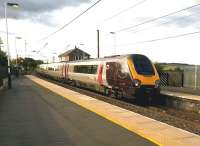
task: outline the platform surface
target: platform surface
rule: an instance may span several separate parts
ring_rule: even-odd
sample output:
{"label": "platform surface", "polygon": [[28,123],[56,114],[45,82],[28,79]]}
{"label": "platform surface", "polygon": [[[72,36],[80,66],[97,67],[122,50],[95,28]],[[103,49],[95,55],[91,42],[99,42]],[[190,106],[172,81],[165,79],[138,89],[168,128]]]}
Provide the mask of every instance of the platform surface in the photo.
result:
{"label": "platform surface", "polygon": [[71,101],[107,119],[125,128],[134,133],[136,133],[141,136],[159,145],[170,146],[199,146],[200,144],[200,136],[175,127],[169,125],[149,118],[141,115],[121,108],[98,100],[93,98],[70,90],[55,84],[46,81],[33,76],[26,76],[30,79],[40,85],[62,96],[66,99]]}
{"label": "platform surface", "polygon": [[168,91],[162,90],[161,92],[162,94],[171,96],[175,97],[179,97],[180,98],[192,100],[200,102],[200,95],[196,95],[187,93],[178,92]]}
{"label": "platform surface", "polygon": [[[1,92],[0,93],[0,146],[152,146],[156,145],[148,140],[94,113],[68,100],[62,96],[55,93],[41,86],[26,78],[22,77],[13,81],[13,89]],[[60,87],[49,84],[30,75],[29,78],[33,79],[45,84],[50,87],[50,86],[60,93],[65,94],[66,90],[60,90]],[[81,96],[79,99],[94,101]],[[71,95],[76,93],[70,92],[67,93]]]}

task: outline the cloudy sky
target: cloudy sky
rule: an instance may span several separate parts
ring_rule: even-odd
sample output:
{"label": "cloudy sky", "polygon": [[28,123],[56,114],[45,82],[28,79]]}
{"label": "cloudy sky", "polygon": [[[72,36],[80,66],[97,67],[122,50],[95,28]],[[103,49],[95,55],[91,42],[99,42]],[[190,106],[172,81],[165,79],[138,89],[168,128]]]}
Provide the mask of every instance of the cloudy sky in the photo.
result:
{"label": "cloudy sky", "polygon": [[[11,54],[14,59],[16,55],[15,46],[15,37],[20,37],[23,39],[17,39],[16,42],[17,51],[20,56],[25,56],[25,39],[27,43],[27,51],[26,55],[39,59],[50,59],[55,55],[72,48],[76,45],[90,54],[95,58],[97,55],[96,51],[97,45],[96,29],[100,30],[100,57],[116,54],[122,54],[139,53],[144,54],[154,61],[163,62],[172,62],[196,64],[200,64],[199,54],[200,26],[200,0],[116,0],[103,0],[78,19],[57,33],[43,40],[42,39],[54,32],[70,21],[96,2],[96,0],[25,0],[8,0],[8,2],[17,2],[21,6],[18,9],[8,8],[9,40]],[[3,4],[5,0],[0,0],[0,35],[5,43],[5,28],[4,9]],[[34,51],[40,51],[38,53]]]}

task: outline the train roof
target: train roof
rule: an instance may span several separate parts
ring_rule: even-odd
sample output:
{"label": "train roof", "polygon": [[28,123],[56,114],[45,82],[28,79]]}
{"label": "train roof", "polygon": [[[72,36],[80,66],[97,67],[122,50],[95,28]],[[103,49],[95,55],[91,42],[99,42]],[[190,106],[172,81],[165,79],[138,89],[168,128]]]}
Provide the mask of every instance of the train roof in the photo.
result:
{"label": "train roof", "polygon": [[131,55],[114,55],[112,56],[106,56],[102,58],[93,58],[85,60],[82,60],[70,61],[70,63],[78,62],[82,62],[95,61],[103,61],[113,59],[118,59],[125,58]]}
{"label": "train roof", "polygon": [[[55,64],[57,63],[73,63],[82,62],[97,61],[104,61],[114,59],[119,59],[126,58],[133,55],[143,55],[141,54],[127,54],[123,55],[120,55],[106,56],[102,58],[95,58],[84,60],[69,61],[55,62]],[[54,63],[45,63],[48,64],[54,64]]]}

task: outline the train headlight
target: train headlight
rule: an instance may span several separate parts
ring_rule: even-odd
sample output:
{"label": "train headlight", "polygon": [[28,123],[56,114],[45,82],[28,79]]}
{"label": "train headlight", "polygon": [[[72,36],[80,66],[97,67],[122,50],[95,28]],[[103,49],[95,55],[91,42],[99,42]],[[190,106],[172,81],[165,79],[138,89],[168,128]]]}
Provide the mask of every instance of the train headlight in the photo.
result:
{"label": "train headlight", "polygon": [[156,80],[155,83],[155,88],[159,88],[160,86],[160,80]]}
{"label": "train headlight", "polygon": [[134,84],[137,88],[138,87],[141,85],[141,81],[136,79],[135,81],[134,79]]}

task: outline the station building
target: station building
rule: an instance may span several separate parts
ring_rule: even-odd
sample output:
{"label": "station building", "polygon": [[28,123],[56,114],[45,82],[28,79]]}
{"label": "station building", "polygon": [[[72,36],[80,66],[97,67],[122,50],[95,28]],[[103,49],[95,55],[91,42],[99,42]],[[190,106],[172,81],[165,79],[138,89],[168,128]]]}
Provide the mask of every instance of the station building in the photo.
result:
{"label": "station building", "polygon": [[80,49],[75,46],[75,48],[67,51],[63,53],[58,56],[59,57],[59,61],[62,61],[60,62],[65,61],[69,61],[82,60],[86,60],[90,58],[90,54],[87,53]]}

